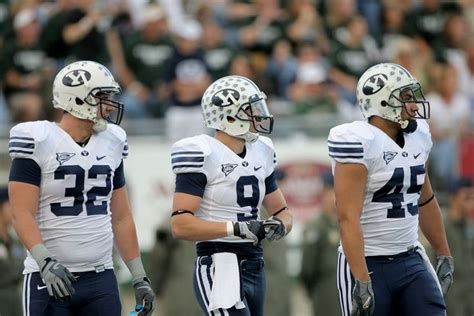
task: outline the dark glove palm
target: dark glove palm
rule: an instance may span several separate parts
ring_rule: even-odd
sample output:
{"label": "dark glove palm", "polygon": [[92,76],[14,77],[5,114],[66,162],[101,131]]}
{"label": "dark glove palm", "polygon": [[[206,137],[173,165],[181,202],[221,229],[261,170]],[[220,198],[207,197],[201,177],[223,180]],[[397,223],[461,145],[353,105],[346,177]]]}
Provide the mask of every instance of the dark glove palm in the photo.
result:
{"label": "dark glove palm", "polygon": [[139,305],[144,307],[139,313],[140,316],[147,316],[152,314],[155,308],[155,296],[150,283],[149,279],[145,277],[146,278],[141,278],[137,280],[133,281],[133,285],[135,293],[135,297],[137,306]]}
{"label": "dark glove palm", "polygon": [[437,265],[436,272],[443,294],[445,296],[453,282],[454,265],[454,261],[452,256],[437,256]]}
{"label": "dark glove palm", "polygon": [[351,316],[368,316],[373,315],[375,307],[375,303],[374,294],[371,281],[365,282],[359,281],[361,280],[356,280],[356,283],[353,289],[352,296],[352,305]]}
{"label": "dark glove palm", "polygon": [[50,296],[54,296],[57,300],[64,301],[70,299],[75,292],[75,291],[71,283],[75,281],[75,278],[69,270],[55,259],[50,257],[48,257],[41,261],[40,266],[40,273],[42,278],[44,282],[47,287],[48,292]]}
{"label": "dark glove palm", "polygon": [[244,222],[233,222],[234,230],[234,235],[239,237],[243,239],[251,239],[254,245],[256,245],[265,238],[265,232],[264,227],[262,221],[254,220]]}
{"label": "dark glove palm", "polygon": [[264,227],[265,231],[265,236],[269,241],[278,240],[282,238],[286,235],[286,230],[285,226],[282,221],[282,220],[275,216],[272,216],[263,222]]}

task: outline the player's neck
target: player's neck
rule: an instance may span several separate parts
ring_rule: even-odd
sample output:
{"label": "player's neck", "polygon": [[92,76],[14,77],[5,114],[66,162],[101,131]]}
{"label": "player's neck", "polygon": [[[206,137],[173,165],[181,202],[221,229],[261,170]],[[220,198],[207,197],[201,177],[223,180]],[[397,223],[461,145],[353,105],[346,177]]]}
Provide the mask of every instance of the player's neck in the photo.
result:
{"label": "player's neck", "polygon": [[229,135],[221,131],[216,131],[215,138],[217,139],[237,154],[239,154],[243,152],[245,147],[245,140]]}
{"label": "player's neck", "polygon": [[68,113],[65,113],[58,124],[60,128],[62,128],[65,132],[69,134],[74,141],[78,143],[83,143],[87,141],[91,136],[93,132],[93,121],[83,120],[79,119],[73,116]]}
{"label": "player's neck", "polygon": [[382,118],[380,117],[374,116],[369,119],[369,124],[370,124],[380,129],[396,142],[397,142],[401,131],[400,130],[400,125],[394,122]]}

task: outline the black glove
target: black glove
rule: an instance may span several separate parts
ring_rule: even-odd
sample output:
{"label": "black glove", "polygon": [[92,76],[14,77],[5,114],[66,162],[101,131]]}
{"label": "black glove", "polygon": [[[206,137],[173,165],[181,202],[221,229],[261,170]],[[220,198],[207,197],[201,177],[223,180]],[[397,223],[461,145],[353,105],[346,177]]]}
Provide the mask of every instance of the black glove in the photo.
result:
{"label": "black glove", "polygon": [[269,241],[278,240],[282,238],[286,235],[286,228],[282,220],[275,216],[272,216],[263,222],[264,227],[265,231],[265,236]]}
{"label": "black glove", "polygon": [[252,220],[245,222],[233,222],[234,231],[234,235],[239,237],[243,239],[251,239],[254,245],[259,244],[265,237],[265,232],[263,222],[258,220]]}
{"label": "black glove", "polygon": [[437,259],[437,265],[436,272],[444,296],[448,291],[453,282],[454,262],[453,257],[451,256],[438,256]]}
{"label": "black glove", "polygon": [[52,296],[61,301],[65,301],[70,299],[75,292],[75,291],[71,283],[75,281],[75,278],[69,270],[65,266],[60,263],[54,258],[50,257],[46,257],[39,263],[40,273],[43,280],[47,288],[49,295]]}
{"label": "black glove", "polygon": [[152,315],[155,308],[155,296],[153,291],[151,287],[151,283],[147,277],[143,277],[145,278],[140,278],[132,281],[133,287],[134,287],[136,303],[137,307],[140,306],[144,306],[138,314],[138,315],[143,316]]}
{"label": "black glove", "polygon": [[363,282],[355,279],[356,283],[353,289],[352,296],[352,305],[351,316],[368,316],[373,315],[375,307],[374,293],[372,288],[372,284],[370,280],[367,282]]}

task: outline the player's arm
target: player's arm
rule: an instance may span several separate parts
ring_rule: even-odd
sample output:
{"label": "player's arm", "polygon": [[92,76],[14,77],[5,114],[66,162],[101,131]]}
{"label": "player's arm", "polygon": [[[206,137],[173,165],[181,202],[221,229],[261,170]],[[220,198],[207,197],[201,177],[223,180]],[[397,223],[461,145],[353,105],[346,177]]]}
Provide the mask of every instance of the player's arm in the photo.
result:
{"label": "player's arm", "polygon": [[47,287],[49,295],[55,297],[59,300],[67,300],[71,298],[75,291],[72,285],[75,279],[68,269],[55,259],[43,243],[42,236],[37,224],[35,218],[39,203],[41,176],[41,170],[39,166],[33,159],[23,158],[15,158],[12,162],[9,179],[9,197],[11,205],[13,209],[13,226],[18,235],[38,265],[41,276]]}
{"label": "player's arm", "polygon": [[135,225],[131,210],[126,186],[123,186],[113,191],[111,202],[112,225],[115,244],[122,259],[126,262],[138,257],[140,253],[138,243]]}
{"label": "player's arm", "polygon": [[[143,308],[140,314],[147,315],[151,315],[155,307],[155,296],[151,287],[151,283],[146,275],[140,255],[135,225],[130,207],[127,190],[124,184],[113,191],[111,202],[112,224],[115,244],[123,260],[126,264],[132,276],[132,282],[134,289],[137,308],[140,304]],[[123,167],[122,163],[119,169]]]}
{"label": "player's arm", "polygon": [[419,222],[421,230],[432,246],[437,256],[451,256],[451,255],[447,240],[440,208],[431,185],[428,172],[425,177],[425,181],[420,193],[419,204]]}
{"label": "player's arm", "polygon": [[17,234],[25,246],[29,251],[34,246],[43,243],[42,237],[35,219],[35,215],[38,208],[39,200],[39,186],[28,183],[16,181],[10,181],[8,185],[9,189],[9,197],[13,212],[13,226]]}
{"label": "player's arm", "polygon": [[195,217],[194,214],[199,208],[202,198],[199,196],[181,192],[175,192],[173,199],[173,215],[171,219],[172,231],[173,237],[179,239],[195,241],[215,239],[228,236],[227,226],[227,222],[214,222],[208,221]]}
{"label": "player's arm", "polygon": [[342,163],[336,162],[334,174],[334,186],[336,198],[336,206],[341,235],[342,246],[352,273],[356,279],[365,282],[370,280],[364,253],[364,244],[363,233],[360,221],[360,217],[362,212],[366,185],[367,169],[363,164],[351,163]]}
{"label": "player's arm", "polygon": [[[440,208],[435,196],[434,195],[428,174],[426,174],[424,184],[421,190],[419,202],[419,223],[421,230],[432,246],[437,256],[436,273],[444,296],[448,291],[453,282],[454,265],[454,261],[451,255],[447,240],[442,217]],[[425,170],[428,170],[427,165]]]}
{"label": "player's arm", "polygon": [[[278,188],[270,193],[266,195],[263,201],[263,205],[268,214],[271,216],[269,219],[264,222],[264,225],[267,226],[267,235],[266,237],[270,240],[275,239],[279,239],[289,233],[292,229],[293,222],[293,218],[291,213],[287,206],[285,199],[280,189]],[[274,230],[275,238],[268,236],[269,226]],[[277,220],[273,225],[271,222],[271,220]],[[281,230],[278,229],[281,227]]]}
{"label": "player's arm", "polygon": [[258,244],[265,236],[262,221],[235,222],[231,221],[225,222],[216,222],[208,221],[195,217],[194,213],[199,209],[207,182],[206,176],[201,173],[185,173],[183,174],[178,174],[176,178],[176,187],[173,200],[172,219],[171,218],[172,233],[174,238],[194,241],[209,240],[230,236],[235,236],[253,241],[254,245]]}

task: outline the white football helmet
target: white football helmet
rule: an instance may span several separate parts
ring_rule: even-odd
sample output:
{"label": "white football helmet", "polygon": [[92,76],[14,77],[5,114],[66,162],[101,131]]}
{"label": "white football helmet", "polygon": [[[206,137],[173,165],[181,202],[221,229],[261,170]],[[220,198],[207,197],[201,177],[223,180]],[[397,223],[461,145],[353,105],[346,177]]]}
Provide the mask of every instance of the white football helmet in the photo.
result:
{"label": "white football helmet", "polygon": [[[409,120],[402,120],[401,114],[407,103],[416,103],[419,109],[413,119],[428,119],[430,115],[430,107],[429,103],[424,96],[419,82],[404,68],[398,64],[388,63],[382,63],[373,66],[364,72],[358,82],[356,94],[359,105],[364,117],[368,119],[372,116],[378,116],[383,118],[400,124],[402,128],[406,128],[409,124]],[[409,100],[405,100],[401,97],[400,93],[407,90],[411,91]]]}
{"label": "white football helmet", "polygon": [[220,130],[230,135],[244,139],[249,142],[257,141],[258,133],[250,131],[252,126],[256,132],[267,134],[271,134],[273,127],[273,116],[269,113],[266,102],[266,95],[258,88],[256,84],[249,79],[241,76],[231,75],[219,79],[214,82],[206,89],[201,102],[205,122],[207,127]]}
{"label": "white football helmet", "polygon": [[[53,107],[61,109],[80,119],[89,120],[94,122],[94,130],[99,132],[105,129],[107,122],[119,125],[122,119],[124,106],[122,103],[109,99],[114,95],[121,93],[121,89],[108,69],[104,66],[98,63],[91,61],[78,61],[64,67],[56,76],[53,85]],[[104,115],[104,110],[101,106],[110,106],[116,108],[116,111],[112,112],[113,117],[110,115]],[[97,106],[99,106],[100,115],[97,114]]]}

